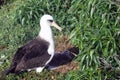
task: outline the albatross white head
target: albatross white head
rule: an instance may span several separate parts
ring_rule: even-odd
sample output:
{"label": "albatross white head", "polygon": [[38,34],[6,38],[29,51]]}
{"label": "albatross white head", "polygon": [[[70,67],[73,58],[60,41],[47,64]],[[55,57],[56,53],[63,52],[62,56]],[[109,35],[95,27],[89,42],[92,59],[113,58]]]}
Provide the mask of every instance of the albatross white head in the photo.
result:
{"label": "albatross white head", "polygon": [[48,41],[51,37],[52,39],[52,34],[51,27],[49,26],[54,26],[55,27],[60,31],[63,29],[57,25],[54,21],[52,16],[50,15],[43,15],[40,20],[40,24],[41,28],[39,35],[39,36]]}
{"label": "albatross white head", "polygon": [[63,29],[57,25],[54,21],[52,16],[50,15],[43,15],[40,20],[40,24],[41,28],[39,35],[41,38],[49,42],[50,43],[48,51],[49,54],[53,54],[54,52],[54,43],[52,33],[51,26],[54,26],[55,27],[60,31]]}

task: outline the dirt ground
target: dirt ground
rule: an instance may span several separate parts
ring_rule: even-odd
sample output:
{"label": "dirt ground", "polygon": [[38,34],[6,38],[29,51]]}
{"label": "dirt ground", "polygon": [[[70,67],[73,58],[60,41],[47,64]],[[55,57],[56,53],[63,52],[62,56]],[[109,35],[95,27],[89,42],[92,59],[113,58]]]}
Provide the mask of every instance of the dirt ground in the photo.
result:
{"label": "dirt ground", "polygon": [[[55,50],[56,52],[60,52],[72,47],[73,47],[73,44],[70,43],[69,36],[65,36],[67,35],[63,36],[59,36],[55,37],[55,48],[56,46]],[[53,71],[56,71],[54,72],[66,73],[71,70],[75,70],[79,69],[78,62],[73,61],[65,65],[61,66]]]}

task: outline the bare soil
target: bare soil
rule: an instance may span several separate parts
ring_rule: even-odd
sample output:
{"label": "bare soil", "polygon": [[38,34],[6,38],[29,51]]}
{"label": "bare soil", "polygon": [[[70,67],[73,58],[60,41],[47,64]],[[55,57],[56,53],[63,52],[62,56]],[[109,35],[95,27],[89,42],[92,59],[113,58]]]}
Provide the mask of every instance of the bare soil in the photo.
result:
{"label": "bare soil", "polygon": [[[55,46],[56,44],[55,48],[56,46],[55,50],[56,52],[60,52],[65,50],[74,46],[74,45],[70,43],[69,36],[64,35],[66,36],[61,35],[63,36],[59,36],[55,37]],[[65,65],[61,66],[53,71],[61,73],[66,73],[71,70],[78,70],[79,69],[78,62],[73,61]]]}

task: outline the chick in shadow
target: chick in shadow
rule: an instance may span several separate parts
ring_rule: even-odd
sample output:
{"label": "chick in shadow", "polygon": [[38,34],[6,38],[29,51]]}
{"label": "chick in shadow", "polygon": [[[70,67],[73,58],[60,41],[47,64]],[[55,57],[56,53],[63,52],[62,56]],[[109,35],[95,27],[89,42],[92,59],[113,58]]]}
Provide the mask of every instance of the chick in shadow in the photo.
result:
{"label": "chick in shadow", "polygon": [[73,47],[71,48],[70,48],[64,51],[59,53],[55,53],[55,55],[54,55],[52,60],[51,61],[46,67],[47,70],[53,70],[59,67],[60,66],[64,65],[72,61],[79,53],[79,48],[77,47]]}

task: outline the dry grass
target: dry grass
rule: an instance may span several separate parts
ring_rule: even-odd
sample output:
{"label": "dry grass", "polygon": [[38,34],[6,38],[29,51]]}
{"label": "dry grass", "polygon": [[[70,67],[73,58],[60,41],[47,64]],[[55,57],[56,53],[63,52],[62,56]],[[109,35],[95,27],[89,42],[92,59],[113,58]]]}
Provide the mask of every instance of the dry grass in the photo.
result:
{"label": "dry grass", "polygon": [[55,50],[56,52],[60,52],[72,47],[74,46],[72,45],[74,44],[70,43],[69,36],[67,35],[62,36],[64,35],[62,35],[58,35],[60,36],[56,36],[55,39],[55,46],[56,44],[55,48],[56,46]]}

